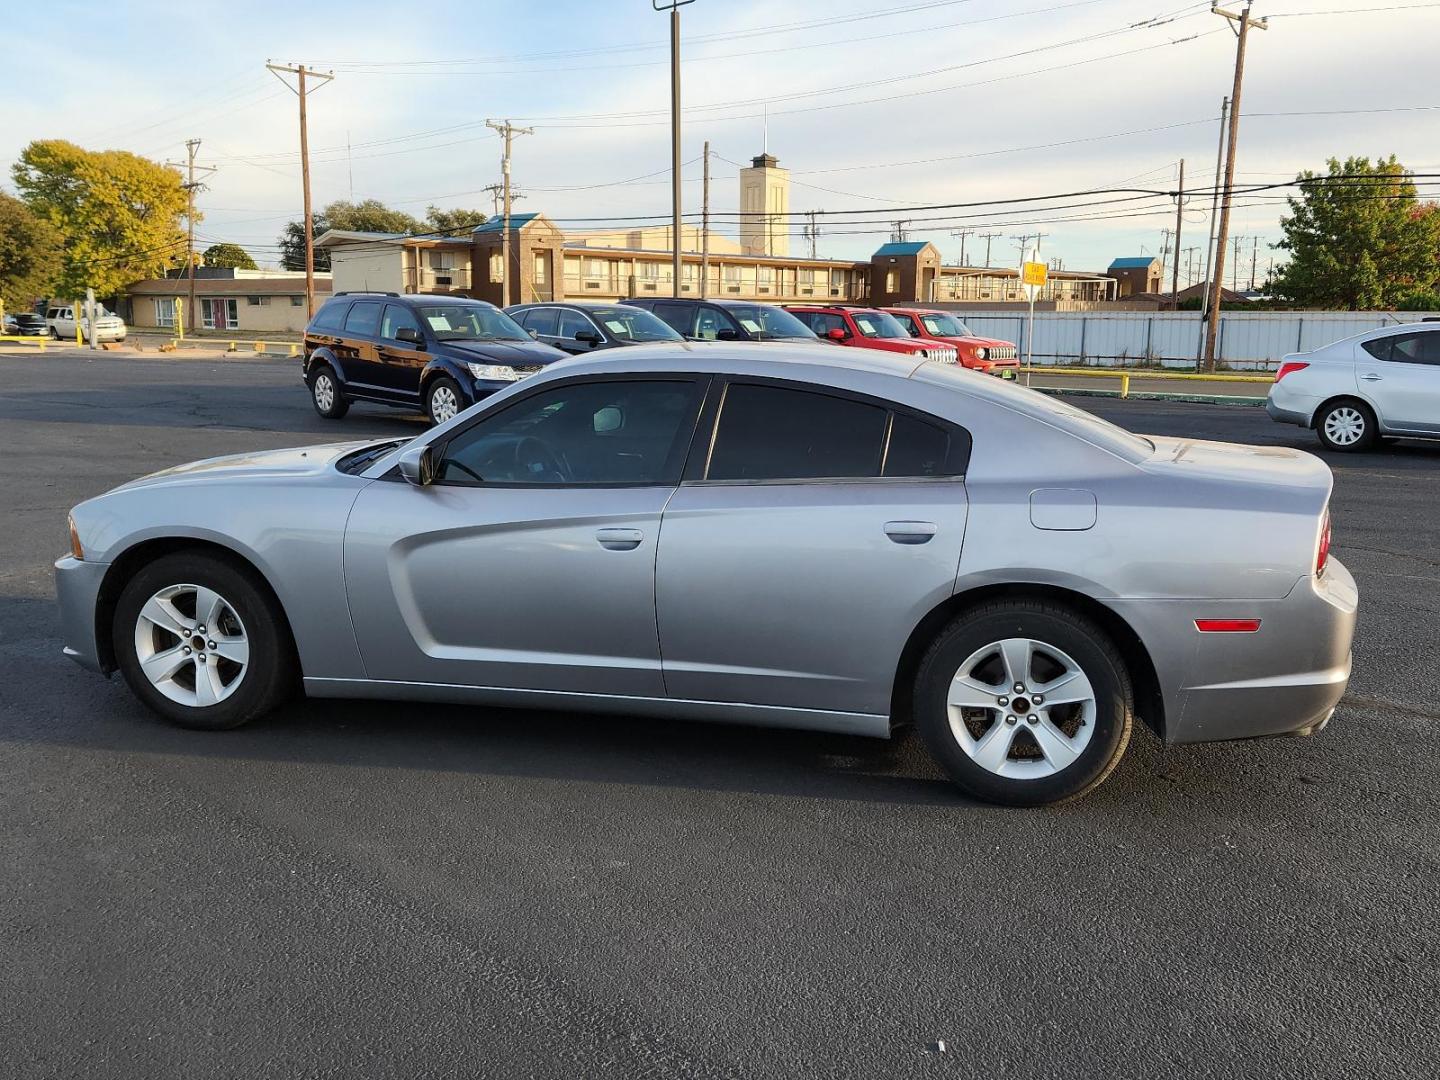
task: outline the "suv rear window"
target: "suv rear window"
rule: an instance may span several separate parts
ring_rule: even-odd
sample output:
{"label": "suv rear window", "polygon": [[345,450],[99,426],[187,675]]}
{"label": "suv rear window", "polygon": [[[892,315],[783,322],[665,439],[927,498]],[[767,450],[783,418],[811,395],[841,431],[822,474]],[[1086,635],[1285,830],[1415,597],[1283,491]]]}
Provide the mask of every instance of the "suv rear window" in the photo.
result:
{"label": "suv rear window", "polygon": [[348,301],[330,301],[325,304],[312,320],[311,329],[318,330],[338,330],[342,326],[345,314],[348,308]]}
{"label": "suv rear window", "polygon": [[344,331],[349,333],[372,336],[378,333],[381,317],[382,305],[374,302],[357,302],[351,308],[344,322]]}

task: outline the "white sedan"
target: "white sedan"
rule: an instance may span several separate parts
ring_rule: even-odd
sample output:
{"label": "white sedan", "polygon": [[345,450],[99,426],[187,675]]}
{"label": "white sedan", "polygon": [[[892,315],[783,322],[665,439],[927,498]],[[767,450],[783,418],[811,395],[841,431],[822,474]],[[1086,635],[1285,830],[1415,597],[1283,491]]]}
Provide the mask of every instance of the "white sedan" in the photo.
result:
{"label": "white sedan", "polygon": [[1384,436],[1440,438],[1440,322],[1406,324],[1369,331],[1336,342],[1309,353],[1285,356],[1267,398],[1266,409],[1272,420],[1314,429],[1321,443],[1330,450],[1349,452],[1365,449]]}

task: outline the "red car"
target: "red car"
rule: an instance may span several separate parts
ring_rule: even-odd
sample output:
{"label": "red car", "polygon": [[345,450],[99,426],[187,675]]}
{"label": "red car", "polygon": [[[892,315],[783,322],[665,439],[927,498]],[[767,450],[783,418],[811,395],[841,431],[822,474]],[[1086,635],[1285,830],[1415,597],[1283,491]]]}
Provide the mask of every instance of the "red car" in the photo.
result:
{"label": "red car", "polygon": [[948,343],[916,340],[890,315],[878,309],[846,306],[782,305],[822,339],[844,346],[859,347],[903,353],[942,363],[957,363],[958,356],[956,348]]}
{"label": "red car", "polygon": [[1015,343],[973,335],[963,321],[952,313],[941,310],[909,308],[882,309],[896,319],[912,338],[937,344],[954,346],[958,350],[959,362],[968,368],[1003,377],[1013,378],[1019,366],[1018,352]]}

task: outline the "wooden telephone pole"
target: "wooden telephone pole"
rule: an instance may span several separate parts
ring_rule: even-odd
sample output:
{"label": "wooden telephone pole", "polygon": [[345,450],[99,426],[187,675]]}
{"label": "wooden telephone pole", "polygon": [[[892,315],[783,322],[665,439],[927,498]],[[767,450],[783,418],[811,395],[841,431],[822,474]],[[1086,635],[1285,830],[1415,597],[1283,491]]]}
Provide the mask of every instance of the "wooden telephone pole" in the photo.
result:
{"label": "wooden telephone pole", "polygon": [[[299,128],[302,177],[307,311],[307,319],[314,316],[315,310],[313,228],[308,145],[307,102],[308,93],[334,79],[334,72],[319,72],[304,66],[280,65],[267,62],[266,67],[288,88],[297,94],[299,105]],[[297,75],[297,85],[292,87],[285,74]],[[320,80],[314,87],[307,85],[307,77]]]}
{"label": "wooden telephone pole", "polygon": [[1183,226],[1183,214],[1185,198],[1185,162],[1182,158],[1179,164],[1179,176],[1177,196],[1176,221],[1174,233],[1174,261],[1172,275],[1172,310],[1178,311],[1179,293],[1181,237]]}
{"label": "wooden telephone pole", "polygon": [[501,307],[509,306],[510,298],[511,265],[510,260],[510,228],[512,193],[511,186],[511,160],[513,136],[533,134],[533,128],[514,127],[508,119],[502,122],[487,120],[487,126],[499,132],[504,140],[502,163],[502,235],[501,239],[502,255],[502,276]]}
{"label": "wooden telephone pole", "polygon": [[196,314],[195,247],[195,194],[205,186],[195,178],[197,170],[208,176],[216,171],[216,167],[195,164],[196,153],[201,143],[200,138],[186,140],[187,159],[185,163],[168,161],[164,164],[186,170],[186,181],[182,184],[187,194],[187,258],[188,298],[186,324],[192,328],[198,325]]}
{"label": "wooden telephone pole", "polygon": [[704,144],[703,157],[701,260],[700,271],[699,295],[702,299],[707,296],[708,288],[709,247],[710,174],[710,145],[707,139]]}
{"label": "wooden telephone pole", "polygon": [[1206,370],[1214,372],[1216,365],[1216,353],[1227,241],[1232,206],[1237,147],[1248,34],[1251,29],[1268,30],[1268,20],[1251,18],[1252,3],[1247,2],[1242,13],[1237,14],[1213,5],[1211,10],[1237,25],[1237,48],[1230,108],[1226,158],[1222,190],[1223,196],[1217,233],[1214,271],[1210,285],[1211,299],[1205,341],[1204,359]]}

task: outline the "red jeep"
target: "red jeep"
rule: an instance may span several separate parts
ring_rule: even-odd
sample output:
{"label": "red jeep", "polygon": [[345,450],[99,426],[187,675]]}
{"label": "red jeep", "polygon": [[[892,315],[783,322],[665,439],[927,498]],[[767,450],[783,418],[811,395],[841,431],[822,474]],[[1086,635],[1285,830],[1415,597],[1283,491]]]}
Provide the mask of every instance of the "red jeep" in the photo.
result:
{"label": "red jeep", "polygon": [[781,305],[812,329],[821,339],[845,346],[868,348],[907,354],[942,363],[957,363],[957,351],[952,345],[939,341],[917,341],[892,317],[880,309],[839,305]]}
{"label": "red jeep", "polygon": [[960,362],[964,367],[1007,378],[1013,378],[1019,366],[1017,349],[1015,343],[975,336],[956,314],[941,310],[909,308],[882,309],[896,319],[913,339],[957,347]]}

